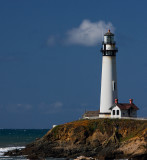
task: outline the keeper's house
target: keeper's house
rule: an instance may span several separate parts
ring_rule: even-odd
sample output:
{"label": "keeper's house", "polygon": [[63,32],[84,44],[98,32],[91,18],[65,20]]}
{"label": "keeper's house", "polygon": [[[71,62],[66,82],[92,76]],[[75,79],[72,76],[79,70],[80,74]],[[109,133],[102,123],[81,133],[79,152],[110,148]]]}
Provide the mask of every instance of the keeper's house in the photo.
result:
{"label": "keeper's house", "polygon": [[118,103],[118,99],[115,99],[115,103],[111,108],[110,106],[111,114],[111,118],[115,118],[128,117],[133,117],[133,118],[137,117],[137,110],[139,110],[139,108],[133,103],[133,99],[128,100],[131,102],[129,103]]}

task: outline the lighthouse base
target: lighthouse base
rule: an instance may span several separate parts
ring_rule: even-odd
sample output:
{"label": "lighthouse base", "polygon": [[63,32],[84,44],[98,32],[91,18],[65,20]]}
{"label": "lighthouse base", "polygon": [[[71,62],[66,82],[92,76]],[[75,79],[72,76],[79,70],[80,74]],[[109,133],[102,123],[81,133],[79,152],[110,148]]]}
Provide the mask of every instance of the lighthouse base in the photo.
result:
{"label": "lighthouse base", "polygon": [[99,113],[99,118],[110,118],[111,117],[111,113],[107,112],[108,113]]}

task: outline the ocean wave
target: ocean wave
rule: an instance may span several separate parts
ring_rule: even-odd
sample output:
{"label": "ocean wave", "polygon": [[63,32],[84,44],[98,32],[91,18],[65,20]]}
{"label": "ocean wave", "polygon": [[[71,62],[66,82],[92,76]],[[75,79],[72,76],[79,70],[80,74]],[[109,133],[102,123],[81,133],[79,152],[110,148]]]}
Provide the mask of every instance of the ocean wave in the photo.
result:
{"label": "ocean wave", "polygon": [[25,148],[24,146],[19,146],[15,147],[8,147],[0,148],[0,157],[4,155],[4,153],[5,153],[12,150],[19,149],[19,150]]}

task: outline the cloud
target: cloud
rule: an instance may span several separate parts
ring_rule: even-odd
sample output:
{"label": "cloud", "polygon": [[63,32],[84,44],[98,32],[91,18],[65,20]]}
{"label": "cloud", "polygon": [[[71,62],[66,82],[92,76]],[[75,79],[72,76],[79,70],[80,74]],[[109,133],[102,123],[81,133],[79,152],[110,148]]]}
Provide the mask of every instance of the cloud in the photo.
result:
{"label": "cloud", "polygon": [[17,108],[28,110],[32,109],[34,107],[30,104],[17,104]]}
{"label": "cloud", "polygon": [[66,36],[65,42],[66,44],[70,44],[88,46],[94,46],[98,43],[102,41],[103,34],[109,29],[111,29],[112,32],[114,32],[114,28],[112,24],[113,23],[105,23],[104,21],[92,22],[89,20],[83,20],[79,27],[71,29],[72,30],[67,31]]}
{"label": "cloud", "polygon": [[25,104],[17,103],[19,104],[14,103],[16,104],[12,103],[10,104],[0,104],[0,111],[3,111],[13,113],[17,113],[28,112],[33,109],[33,105],[29,104]]}
{"label": "cloud", "polygon": [[63,106],[63,103],[59,101],[57,101],[55,102],[50,104],[44,103],[45,102],[40,103],[38,107],[40,112],[47,114],[51,114],[55,113],[60,112]]}
{"label": "cloud", "polygon": [[65,32],[64,36],[62,37],[59,35],[53,35],[49,36],[48,40],[47,41],[47,46],[54,46],[55,44],[70,45],[75,45],[90,46],[94,46],[101,42],[103,39],[103,34],[107,32],[108,29],[110,29],[113,33],[115,29],[111,22],[105,23],[107,22],[102,21],[92,22],[89,20],[86,19],[81,22],[81,23],[77,28],[73,28]]}
{"label": "cloud", "polygon": [[12,55],[8,56],[0,56],[0,62],[14,62],[21,61],[24,60],[20,57],[16,56],[10,56]]}
{"label": "cloud", "polygon": [[47,45],[49,46],[51,46],[55,45],[56,41],[56,36],[52,35],[51,37],[50,35],[47,41]]}
{"label": "cloud", "polygon": [[63,103],[59,101],[55,101],[54,103],[47,103],[43,102],[37,105],[29,104],[25,103],[27,104],[18,103],[4,104],[0,104],[0,112],[3,111],[14,113],[18,113],[29,112],[31,111],[36,112],[36,111],[40,113],[47,114],[57,113],[61,111],[63,107]]}
{"label": "cloud", "polygon": [[50,107],[54,109],[60,109],[63,105],[63,103],[61,102],[57,102],[50,104]]}

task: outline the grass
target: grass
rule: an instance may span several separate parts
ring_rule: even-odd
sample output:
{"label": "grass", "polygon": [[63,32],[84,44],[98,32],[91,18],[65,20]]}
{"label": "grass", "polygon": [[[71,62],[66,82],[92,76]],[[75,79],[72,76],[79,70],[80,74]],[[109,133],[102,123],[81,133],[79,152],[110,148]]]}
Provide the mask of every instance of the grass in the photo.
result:
{"label": "grass", "polygon": [[60,127],[60,125],[55,126],[52,130],[52,133],[55,139],[57,137]]}
{"label": "grass", "polygon": [[[73,130],[78,134],[86,134],[86,138],[88,135],[92,135],[97,129],[102,133],[104,134],[106,132],[110,137],[115,131],[117,137],[120,142],[126,141],[136,136],[140,136],[139,135],[146,127],[147,129],[147,123],[144,121],[138,121],[127,119],[98,119],[94,120],[79,120],[71,122],[61,125],[59,125],[53,128],[51,133],[52,133],[54,138],[57,138],[59,133],[64,132],[65,134]],[[122,133],[126,130],[128,132],[125,134]]]}

